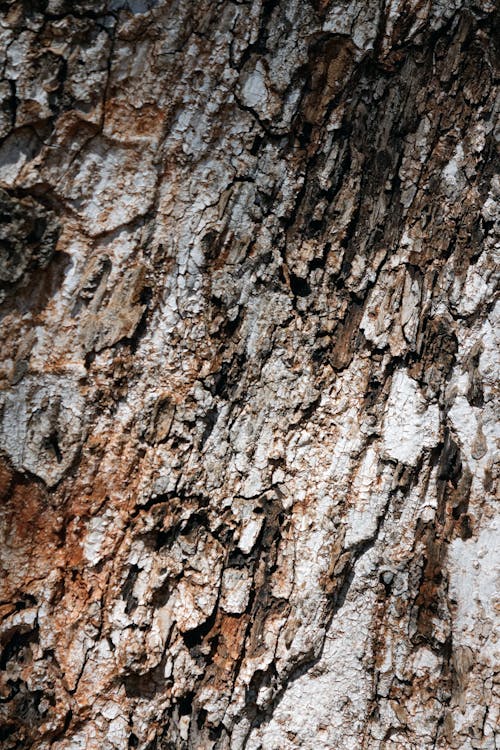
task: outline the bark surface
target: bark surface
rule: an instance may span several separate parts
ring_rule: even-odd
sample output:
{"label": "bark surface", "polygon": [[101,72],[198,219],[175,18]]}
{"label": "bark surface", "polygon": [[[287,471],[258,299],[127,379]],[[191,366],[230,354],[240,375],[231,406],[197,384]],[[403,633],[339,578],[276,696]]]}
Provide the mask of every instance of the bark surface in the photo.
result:
{"label": "bark surface", "polygon": [[495,401],[499,369],[495,298],[499,230],[498,119],[499,14],[491,0],[81,0],[2,0],[0,38],[4,55],[0,85],[0,318],[2,357],[0,376],[1,617],[0,742],[4,750],[190,750],[405,750],[498,749],[498,589],[499,521],[495,509]]}

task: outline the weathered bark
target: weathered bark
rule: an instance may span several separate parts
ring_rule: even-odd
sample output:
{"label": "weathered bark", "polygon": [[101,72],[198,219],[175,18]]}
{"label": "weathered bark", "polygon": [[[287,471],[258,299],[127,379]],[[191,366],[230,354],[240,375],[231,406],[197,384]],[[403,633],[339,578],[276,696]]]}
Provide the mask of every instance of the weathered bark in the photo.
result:
{"label": "weathered bark", "polygon": [[498,16],[491,0],[250,0],[83,0],[3,0],[0,171],[0,260],[2,357],[0,407],[2,524],[1,697],[2,747],[65,750],[296,748],[495,748],[498,719],[497,582],[498,520],[495,516],[495,264],[500,186],[496,131]]}

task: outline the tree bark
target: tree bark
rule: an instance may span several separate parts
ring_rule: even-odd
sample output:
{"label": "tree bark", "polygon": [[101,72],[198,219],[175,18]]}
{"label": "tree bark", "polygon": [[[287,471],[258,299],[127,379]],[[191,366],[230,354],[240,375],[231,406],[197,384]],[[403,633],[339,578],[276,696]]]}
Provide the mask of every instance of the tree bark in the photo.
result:
{"label": "tree bark", "polygon": [[1,744],[7,750],[139,750],[446,749],[498,748],[498,517],[495,513],[496,278],[495,255],[498,250],[498,12],[491,0],[219,0],[28,0],[2,1],[0,35],[5,58],[0,86],[0,321],[3,346],[0,393],[0,493],[2,497]]}

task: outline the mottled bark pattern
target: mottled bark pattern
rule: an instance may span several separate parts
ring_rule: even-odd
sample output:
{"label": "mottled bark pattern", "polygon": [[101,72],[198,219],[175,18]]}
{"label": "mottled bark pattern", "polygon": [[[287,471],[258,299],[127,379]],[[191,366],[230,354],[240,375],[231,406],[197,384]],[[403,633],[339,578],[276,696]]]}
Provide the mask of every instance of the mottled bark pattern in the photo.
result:
{"label": "mottled bark pattern", "polygon": [[461,749],[498,748],[498,517],[494,515],[497,352],[495,290],[498,247],[498,15],[493,0],[24,0],[2,1],[0,35],[4,56],[0,86],[0,272],[2,363],[0,374],[1,616],[0,738],[4,750],[122,750]]}

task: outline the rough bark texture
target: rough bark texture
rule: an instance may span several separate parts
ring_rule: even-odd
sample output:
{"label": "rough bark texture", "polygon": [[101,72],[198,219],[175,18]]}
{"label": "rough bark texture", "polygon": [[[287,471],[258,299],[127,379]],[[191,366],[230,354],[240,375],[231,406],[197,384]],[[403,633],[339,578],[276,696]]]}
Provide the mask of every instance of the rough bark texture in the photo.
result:
{"label": "rough bark texture", "polygon": [[491,0],[156,0],[2,0],[1,9],[0,275],[2,359],[0,401],[2,549],[0,738],[5,750],[321,749],[498,748],[498,589],[495,577],[499,522],[495,514],[495,256],[500,188],[495,111],[499,32],[497,11]]}

